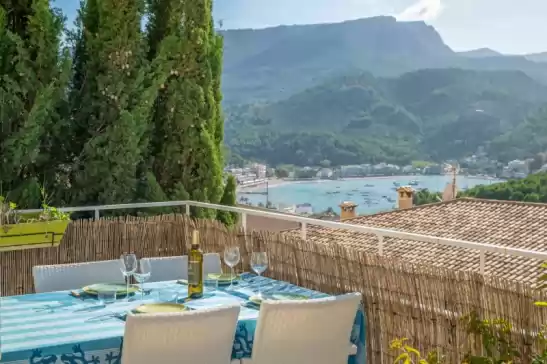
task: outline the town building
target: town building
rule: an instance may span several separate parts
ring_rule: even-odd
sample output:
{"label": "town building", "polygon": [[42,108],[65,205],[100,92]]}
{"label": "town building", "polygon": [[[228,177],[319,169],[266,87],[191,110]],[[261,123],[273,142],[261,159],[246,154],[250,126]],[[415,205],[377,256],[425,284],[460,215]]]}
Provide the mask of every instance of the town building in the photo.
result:
{"label": "town building", "polygon": [[324,179],[332,178],[334,173],[333,174],[333,170],[329,168],[322,168],[317,172],[316,176],[317,178]]}

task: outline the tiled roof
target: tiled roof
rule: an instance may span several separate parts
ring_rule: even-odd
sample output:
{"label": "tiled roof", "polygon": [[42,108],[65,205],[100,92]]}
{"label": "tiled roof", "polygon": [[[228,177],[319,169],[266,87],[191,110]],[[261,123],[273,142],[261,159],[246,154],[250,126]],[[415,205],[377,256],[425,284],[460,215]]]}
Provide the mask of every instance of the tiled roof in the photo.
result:
{"label": "tiled roof", "polygon": [[[547,251],[547,204],[473,199],[457,199],[451,201],[420,206],[404,210],[399,210],[357,217],[343,222],[440,237],[539,251]],[[471,270],[479,272],[479,252],[467,249],[449,247],[441,245],[393,238],[384,238],[384,255],[412,262],[460,270]],[[538,260],[495,253],[486,253],[485,273],[491,275],[524,282],[535,283],[540,272]],[[378,253],[378,240],[374,235],[351,232],[346,230],[325,228],[318,226],[307,226],[307,238],[319,242],[335,241],[362,250],[373,253]],[[300,234],[299,230],[285,232],[291,234]]]}

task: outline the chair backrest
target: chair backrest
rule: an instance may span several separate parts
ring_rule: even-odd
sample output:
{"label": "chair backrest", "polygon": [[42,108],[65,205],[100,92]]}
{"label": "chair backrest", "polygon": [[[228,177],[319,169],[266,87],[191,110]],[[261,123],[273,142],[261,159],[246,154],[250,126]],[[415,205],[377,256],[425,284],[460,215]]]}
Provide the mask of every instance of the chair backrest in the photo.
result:
{"label": "chair backrest", "polygon": [[156,282],[183,279],[187,279],[188,260],[188,256],[159,257],[149,258],[144,258],[150,262],[151,270],[150,282]]}
{"label": "chair backrest", "polygon": [[221,262],[220,255],[217,253],[206,253],[205,255],[204,253],[204,257],[203,272],[205,278],[208,274],[215,273],[222,273]]}
{"label": "chair backrest", "polygon": [[[183,256],[163,257],[143,258],[151,262],[151,271],[152,273],[149,282],[154,282],[167,281],[181,279],[188,279],[188,255]],[[220,255],[217,253],[206,253],[204,256],[203,271],[204,277],[211,273],[222,273],[221,266]]]}
{"label": "chair backrest", "polygon": [[359,292],[335,297],[298,301],[266,301],[262,302],[253,345],[252,364],[346,364],[351,346],[350,339],[354,321],[361,298]]}
{"label": "chair backrest", "polygon": [[121,364],[148,364],[152,363],[173,364],[228,364],[230,361],[240,307],[236,306],[229,306],[202,310],[177,313],[149,314],[139,315],[128,315],[126,321]]}
{"label": "chair backrest", "polygon": [[105,261],[101,261],[81,263],[52,265],[38,266],[34,266],[32,270],[33,273],[35,293],[58,291],[62,290],[77,289],[90,284],[99,283],[124,283],[124,277],[120,269],[120,262],[117,260],[109,260]]}

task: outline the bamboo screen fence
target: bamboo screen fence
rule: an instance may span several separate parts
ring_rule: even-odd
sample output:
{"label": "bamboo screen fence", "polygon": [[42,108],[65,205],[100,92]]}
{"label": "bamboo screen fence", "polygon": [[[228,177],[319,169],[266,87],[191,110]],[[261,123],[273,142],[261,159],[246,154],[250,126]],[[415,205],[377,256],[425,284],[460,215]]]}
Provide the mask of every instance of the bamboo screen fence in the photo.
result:
{"label": "bamboo screen fence", "polygon": [[532,304],[539,294],[526,285],[471,273],[414,265],[377,256],[333,243],[320,244],[302,241],[298,238],[262,232],[244,234],[240,231],[229,231],[216,222],[204,220],[195,221],[183,215],[168,215],[157,217],[92,221],[80,220],[71,224],[60,247],[0,252],[1,291],[3,295],[33,293],[32,267],[36,265],[56,264],[116,259],[124,252],[134,251],[138,256],[168,256],[185,254],[194,228],[200,231],[202,249],[207,252],[222,252],[226,245],[239,245],[242,257],[239,270],[248,271],[251,250],[259,246],[268,252],[271,262],[265,275],[309,288],[333,294],[355,291],[362,292],[367,322],[367,363],[392,363],[396,354],[389,349],[389,342],[395,338],[407,337],[412,345],[423,352],[438,349],[450,363],[459,363],[466,351],[481,352],[481,343],[470,338],[459,318],[475,310],[483,318],[504,318],[514,324],[513,338],[523,356],[522,363],[531,362],[531,355],[538,350],[536,335],[547,320],[545,312]]}

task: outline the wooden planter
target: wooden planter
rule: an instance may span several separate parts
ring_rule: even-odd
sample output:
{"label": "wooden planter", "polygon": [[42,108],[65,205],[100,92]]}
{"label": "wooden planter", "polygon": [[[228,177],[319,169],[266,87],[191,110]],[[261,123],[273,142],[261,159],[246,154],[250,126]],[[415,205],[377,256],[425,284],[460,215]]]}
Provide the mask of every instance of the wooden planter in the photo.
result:
{"label": "wooden planter", "polygon": [[0,251],[15,250],[32,248],[58,246],[59,245],[71,220],[58,220],[54,221],[41,221],[0,226]]}

